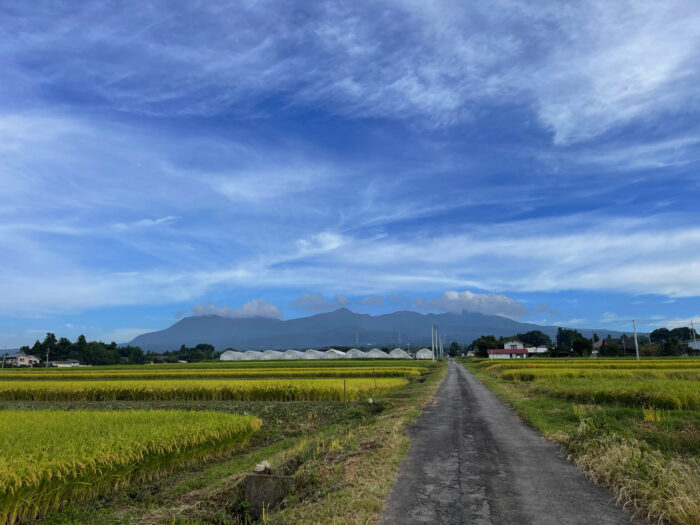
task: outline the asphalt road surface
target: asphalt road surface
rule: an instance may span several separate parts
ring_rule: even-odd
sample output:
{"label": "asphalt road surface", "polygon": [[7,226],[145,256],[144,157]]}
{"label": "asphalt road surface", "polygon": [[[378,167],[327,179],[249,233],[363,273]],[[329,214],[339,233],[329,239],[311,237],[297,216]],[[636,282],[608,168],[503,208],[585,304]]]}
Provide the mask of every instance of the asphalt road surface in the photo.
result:
{"label": "asphalt road surface", "polygon": [[445,524],[508,525],[512,524],[563,525],[601,525],[634,523],[629,516],[614,504],[610,491],[593,485],[562,455],[559,446],[543,439],[539,433],[517,419],[514,411],[492,393],[461,365],[450,360],[448,375],[438,391],[436,404],[426,408],[409,431],[411,443],[407,458],[403,463],[383,514],[382,524]]}

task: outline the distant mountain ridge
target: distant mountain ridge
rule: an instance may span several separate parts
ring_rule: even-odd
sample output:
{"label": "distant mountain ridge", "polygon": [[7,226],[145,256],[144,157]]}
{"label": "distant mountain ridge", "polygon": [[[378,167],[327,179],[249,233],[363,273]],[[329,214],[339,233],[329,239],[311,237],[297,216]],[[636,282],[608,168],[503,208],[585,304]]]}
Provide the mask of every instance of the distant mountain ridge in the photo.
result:
{"label": "distant mountain ridge", "polygon": [[[465,311],[461,313],[425,314],[409,311],[402,311],[375,316],[356,313],[344,308],[334,311],[296,319],[284,320],[261,318],[249,318],[235,319],[213,315],[186,317],[166,329],[137,336],[130,344],[139,346],[143,349],[158,352],[177,349],[182,345],[193,346],[200,343],[212,344],[218,351],[230,347],[242,350],[300,348],[338,346],[394,345],[410,343],[414,347],[430,344],[430,325],[437,324],[447,343],[454,341],[469,343],[482,335],[509,336],[533,330],[540,330],[554,338],[558,327],[519,322],[508,318]],[[619,336],[621,332],[599,329],[578,329],[584,336],[590,337],[594,331],[602,338],[608,335]]]}

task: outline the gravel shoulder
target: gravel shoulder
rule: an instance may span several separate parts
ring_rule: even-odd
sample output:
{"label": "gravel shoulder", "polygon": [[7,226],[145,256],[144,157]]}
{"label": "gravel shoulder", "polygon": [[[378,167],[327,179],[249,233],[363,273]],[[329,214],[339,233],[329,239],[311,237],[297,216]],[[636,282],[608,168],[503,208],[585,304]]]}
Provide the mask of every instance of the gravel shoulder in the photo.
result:
{"label": "gravel shoulder", "polygon": [[575,466],[564,458],[558,445],[547,441],[537,432],[517,419],[515,412],[485,387],[461,365],[450,360],[448,374],[437,394],[437,403],[426,408],[409,431],[411,445],[384,510],[382,524],[418,524],[422,523],[471,524],[605,525],[636,523],[623,510],[615,505],[609,490],[592,485]]}

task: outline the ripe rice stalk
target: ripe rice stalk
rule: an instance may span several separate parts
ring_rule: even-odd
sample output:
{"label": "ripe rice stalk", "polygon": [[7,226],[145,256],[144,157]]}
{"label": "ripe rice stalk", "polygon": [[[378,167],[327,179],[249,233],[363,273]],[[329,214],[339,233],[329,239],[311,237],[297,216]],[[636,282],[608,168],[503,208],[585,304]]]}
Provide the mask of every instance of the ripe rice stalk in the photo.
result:
{"label": "ripe rice stalk", "polygon": [[259,418],[215,412],[159,411],[136,410],[132,411],[8,411],[0,411],[0,442],[4,445],[0,450],[0,523],[10,524],[35,519],[75,499],[88,500],[107,494],[134,483],[156,479],[186,464],[231,452],[241,447],[261,425]]}
{"label": "ripe rice stalk", "polygon": [[407,385],[408,380],[404,378],[353,378],[349,379],[235,380],[176,380],[142,381],[137,380],[119,381],[0,381],[0,400],[75,401],[79,400],[90,401],[124,400],[132,401],[155,400],[211,400],[234,401],[343,401],[343,381],[347,381],[346,399],[357,400],[370,391],[385,392]]}

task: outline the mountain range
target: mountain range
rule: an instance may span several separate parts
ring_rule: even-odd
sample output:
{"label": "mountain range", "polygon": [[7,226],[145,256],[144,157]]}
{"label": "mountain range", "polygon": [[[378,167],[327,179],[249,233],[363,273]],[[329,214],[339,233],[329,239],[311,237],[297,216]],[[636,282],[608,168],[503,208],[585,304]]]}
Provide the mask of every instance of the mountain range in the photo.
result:
{"label": "mountain range", "polygon": [[[186,317],[166,329],[139,335],[129,343],[154,352],[179,349],[181,345],[192,346],[202,343],[212,344],[218,351],[232,347],[240,350],[304,348],[318,348],[332,346],[393,346],[410,343],[413,347],[430,345],[431,325],[437,324],[446,344],[455,341],[469,343],[482,335],[509,336],[533,330],[540,330],[554,338],[558,327],[524,323],[496,315],[487,315],[465,311],[461,313],[423,314],[410,311],[402,311],[375,316],[356,313],[342,307],[336,311],[288,320],[261,318],[231,318],[214,315]],[[615,337],[622,333],[608,330],[578,329],[584,336],[590,337],[594,331],[602,338],[610,334]]]}

